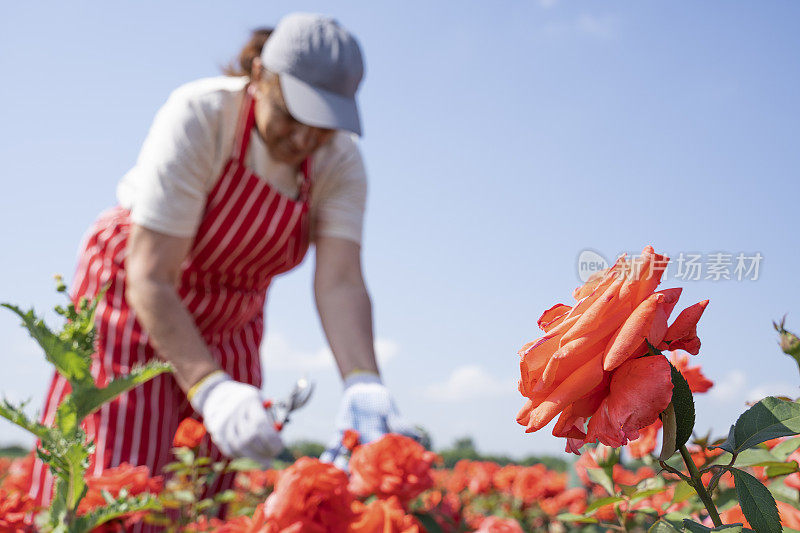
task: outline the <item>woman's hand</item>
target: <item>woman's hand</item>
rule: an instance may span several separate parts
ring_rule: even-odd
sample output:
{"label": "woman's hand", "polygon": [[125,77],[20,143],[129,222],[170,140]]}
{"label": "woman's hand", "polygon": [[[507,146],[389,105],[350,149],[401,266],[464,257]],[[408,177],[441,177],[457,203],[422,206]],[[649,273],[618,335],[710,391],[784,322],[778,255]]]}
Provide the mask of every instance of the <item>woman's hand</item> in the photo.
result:
{"label": "woman's hand", "polygon": [[419,431],[400,415],[393,398],[387,387],[386,388],[376,374],[357,372],[347,377],[344,382],[345,388],[339,410],[335,419],[336,433],[321,456],[321,460],[334,463],[341,468],[346,468],[346,450],[341,442],[346,429],[355,429],[359,434],[360,443],[365,444],[378,439],[387,432],[405,435],[420,441],[421,437]]}
{"label": "woman's hand", "polygon": [[271,411],[264,408],[260,390],[251,385],[234,381],[221,370],[204,379],[191,390],[189,398],[194,409],[203,416],[203,422],[213,441],[224,455],[231,457],[247,457],[256,461],[264,468],[268,467],[272,459],[282,450],[284,446]]}
{"label": "woman's hand", "polygon": [[126,267],[126,299],[160,357],[172,364],[174,377],[185,393],[204,377],[219,369],[194,322],[193,318],[183,304],[177,292],[182,263],[190,251],[192,239],[170,236],[133,224],[127,244]]}

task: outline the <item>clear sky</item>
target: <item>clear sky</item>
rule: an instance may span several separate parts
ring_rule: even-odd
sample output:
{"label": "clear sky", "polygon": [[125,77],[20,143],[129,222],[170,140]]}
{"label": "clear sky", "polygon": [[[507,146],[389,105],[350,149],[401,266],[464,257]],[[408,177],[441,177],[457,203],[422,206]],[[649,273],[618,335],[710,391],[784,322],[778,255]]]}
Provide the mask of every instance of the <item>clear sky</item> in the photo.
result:
{"label": "clear sky", "polygon": [[[471,434],[482,450],[514,454],[559,453],[564,443],[544,431],[526,436],[513,419],[524,401],[516,390],[518,347],[539,335],[535,320],[557,301],[568,303],[578,282],[577,255],[588,247],[611,259],[620,251],[639,251],[646,243],[676,258],[682,253],[762,254],[758,280],[667,280],[663,287],[684,286],[679,309],[705,298],[712,299],[698,330],[704,346],[697,360],[718,387],[698,401],[698,430],[725,433],[748,399],[771,393],[798,394],[797,365],[778,350],[770,322],[788,312],[788,325],[800,330],[800,252],[795,235],[800,187],[799,4],[790,1],[703,3],[539,0],[483,2],[268,2],[6,3],[0,10],[0,174],[3,183],[0,199],[0,300],[46,309],[57,303],[50,278],[59,271],[70,279],[81,235],[99,212],[115,203],[115,184],[133,164],[153,116],[173,88],[194,79],[217,75],[257,26],[271,25],[291,9],[331,13],[361,39],[368,70],[360,96],[365,134],[362,144],[370,185],[363,256],[385,377],[405,415],[429,429],[438,448]],[[325,346],[311,296],[312,253],[302,267],[276,281],[269,296],[265,394],[282,396],[303,373],[317,381],[318,393],[285,431],[287,438],[328,439],[341,388]],[[31,411],[40,407],[50,372],[42,357],[9,312],[0,314],[0,336],[3,340],[0,392],[14,399],[32,398]],[[0,420],[0,444],[31,441]]]}

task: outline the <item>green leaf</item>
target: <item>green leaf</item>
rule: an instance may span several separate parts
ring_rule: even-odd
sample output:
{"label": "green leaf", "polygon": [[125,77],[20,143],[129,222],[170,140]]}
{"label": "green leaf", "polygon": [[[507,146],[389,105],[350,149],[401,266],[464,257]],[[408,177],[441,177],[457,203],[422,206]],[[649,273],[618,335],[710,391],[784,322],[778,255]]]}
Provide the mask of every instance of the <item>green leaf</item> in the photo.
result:
{"label": "green leaf", "polygon": [[30,420],[23,411],[24,405],[15,406],[6,400],[0,401],[0,415],[16,425],[29,432],[41,439],[46,438],[49,432],[49,428],[37,422]]}
{"label": "green leaf", "polygon": [[183,502],[188,503],[192,503],[196,501],[196,497],[194,493],[190,490],[176,490],[172,492],[172,497],[177,500]]}
{"label": "green leaf", "polygon": [[660,413],[659,417],[662,422],[662,448],[659,454],[659,461],[668,461],[675,453],[677,449],[676,443],[677,429],[677,421],[675,411],[674,404],[670,403],[666,409]]}
{"label": "green leaf", "polygon": [[163,508],[153,494],[146,493],[133,497],[121,497],[105,506],[96,509],[88,513],[77,518],[74,524],[71,525],[69,531],[72,533],[87,533],[99,526],[110,521],[132,513],[143,511],[158,511]]}
{"label": "green leaf", "polygon": [[694,533],[702,533],[720,531],[725,531],[729,533],[741,533],[743,530],[743,524],[737,524],[723,525],[716,528],[709,528],[691,520],[685,518],[684,522],[684,526],[687,531]]}
{"label": "green leaf", "polygon": [[781,482],[773,482],[768,487],[771,493],[776,500],[796,506],[798,501],[798,490],[787,486]]}
{"label": "green leaf", "polygon": [[680,530],[676,528],[668,522],[663,520],[658,520],[653,526],[648,529],[648,533],[680,533]]}
{"label": "green leaf", "polygon": [[235,500],[237,495],[236,490],[228,489],[214,496],[214,501],[221,503],[229,503]]}
{"label": "green leaf", "polygon": [[686,380],[680,372],[670,362],[672,384],[673,384],[672,404],[674,408],[677,426],[675,447],[677,449],[686,444],[691,437],[694,428],[695,420],[695,408],[691,390]]}
{"label": "green leaf", "polygon": [[760,466],[765,467],[765,474],[769,479],[790,474],[800,471],[796,462],[792,461],[790,462],[786,462],[762,463],[754,466]]}
{"label": "green leaf", "polygon": [[731,453],[737,453],[774,438],[792,435],[800,433],[800,404],[772,397],[767,397],[757,403],[742,414],[732,428],[727,440],[718,447]]}
{"label": "green leaf", "polygon": [[[768,450],[758,447],[756,447],[741,451],[737,456],[735,464],[739,467],[761,465],[759,464],[774,462],[778,461],[774,455]],[[725,453],[717,457],[716,464],[723,464],[727,465],[730,461],[732,457],[730,454]]]}
{"label": "green leaf", "polygon": [[676,484],[673,495],[672,503],[681,503],[685,501],[696,494],[695,489],[684,480],[682,480]]}
{"label": "green leaf", "polygon": [[747,520],[754,529],[760,533],[782,533],[780,519],[775,500],[769,491],[760,481],[750,474],[737,468],[729,468],[733,475],[736,489],[742,511]]}
{"label": "green leaf", "polygon": [[599,522],[596,518],[580,515],[569,513],[561,513],[556,518],[557,520],[563,522],[567,522],[588,523],[595,524]]}
{"label": "green leaf", "polygon": [[83,390],[73,392],[70,397],[76,406],[78,419],[81,420],[96,410],[105,403],[111,401],[119,395],[163,373],[171,371],[171,366],[167,363],[160,361],[151,361],[143,365],[133,367],[127,375],[117,377],[104,388],[91,387]]}
{"label": "green leaf", "polygon": [[262,469],[261,465],[257,462],[251,459],[242,457],[234,459],[229,462],[227,468],[228,471],[245,471],[260,470]]}
{"label": "green leaf", "polygon": [[784,461],[795,451],[800,447],[800,437],[796,437],[785,440],[773,447],[770,451],[779,461]]}
{"label": "green leaf", "polygon": [[83,498],[87,490],[84,474],[88,465],[89,449],[81,443],[73,443],[67,450],[62,459],[67,463],[67,476],[66,480],[68,484],[67,501],[68,508],[72,511],[76,511],[81,499]]}
{"label": "green leaf", "polygon": [[645,499],[660,493],[664,492],[664,488],[655,488],[638,492],[632,495],[630,499],[632,504],[640,500]]}
{"label": "green leaf", "polygon": [[606,505],[612,504],[624,501],[624,498],[615,496],[610,496],[608,497],[601,498],[594,501],[588,505],[585,511],[585,514],[588,515],[600,508]]}
{"label": "green leaf", "polygon": [[443,530],[436,521],[431,514],[420,512],[414,512],[413,515],[418,520],[425,530],[426,530],[430,533],[443,533]]}
{"label": "green leaf", "polygon": [[173,448],[172,450],[174,454],[181,464],[188,466],[192,465],[195,459],[195,455],[192,449],[185,447],[179,447],[177,448]]}
{"label": "green leaf", "polygon": [[65,435],[72,435],[78,428],[80,421],[78,418],[77,408],[69,395],[64,398],[57,408],[55,420],[55,426]]}
{"label": "green leaf", "polygon": [[4,303],[0,306],[7,308],[16,314],[22,319],[23,325],[28,331],[31,337],[37,341],[45,353],[46,359],[55,366],[57,371],[68,380],[74,389],[93,386],[94,381],[90,373],[91,361],[91,351],[85,352],[81,346],[70,339],[63,339],[48,328],[44,321],[35,316],[33,309],[26,312],[14,305]]}
{"label": "green leaf", "polygon": [[615,495],[614,483],[612,479],[605,470],[598,468],[587,468],[586,473],[590,480],[598,484],[602,487],[611,495]]}

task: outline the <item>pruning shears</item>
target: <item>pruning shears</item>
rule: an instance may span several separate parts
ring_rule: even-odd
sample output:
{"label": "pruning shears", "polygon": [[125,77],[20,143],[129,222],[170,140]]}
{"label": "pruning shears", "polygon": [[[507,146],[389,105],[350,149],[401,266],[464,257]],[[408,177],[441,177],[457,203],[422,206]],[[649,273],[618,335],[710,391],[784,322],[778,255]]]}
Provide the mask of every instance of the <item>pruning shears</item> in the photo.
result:
{"label": "pruning shears", "polygon": [[263,404],[264,408],[271,411],[275,420],[274,426],[277,431],[281,431],[290,418],[290,414],[296,410],[302,407],[309,401],[314,389],[314,383],[309,381],[304,377],[297,381],[287,398],[276,402],[270,399],[265,400]]}

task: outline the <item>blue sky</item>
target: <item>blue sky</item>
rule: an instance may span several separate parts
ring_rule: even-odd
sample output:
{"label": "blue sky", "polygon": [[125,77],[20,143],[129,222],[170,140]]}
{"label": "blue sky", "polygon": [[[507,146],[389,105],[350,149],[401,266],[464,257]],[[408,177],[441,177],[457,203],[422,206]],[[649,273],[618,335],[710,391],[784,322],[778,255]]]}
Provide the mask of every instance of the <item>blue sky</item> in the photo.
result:
{"label": "blue sky", "polygon": [[[698,360],[718,387],[698,400],[698,430],[723,433],[749,400],[769,393],[797,394],[797,365],[779,352],[770,322],[788,312],[788,326],[800,329],[800,286],[795,282],[800,252],[793,237],[800,189],[800,131],[798,4],[792,2],[703,4],[542,0],[523,2],[180,2],[7,4],[0,13],[0,102],[0,158],[2,162],[0,300],[46,309],[56,303],[50,279],[56,271],[71,277],[80,237],[98,212],[114,203],[115,184],[132,165],[155,112],[173,88],[197,78],[215,75],[237,52],[252,27],[272,24],[291,9],[332,13],[361,39],[368,70],[360,96],[365,134],[362,144],[370,181],[363,256],[385,377],[405,415],[429,428],[438,447],[469,433],[483,450],[514,454],[559,453],[564,444],[544,431],[526,436],[513,419],[523,400],[516,391],[518,347],[538,336],[536,318],[557,301],[569,303],[577,278],[576,257],[588,247],[611,259],[618,251],[637,251],[647,244],[669,254],[727,252],[763,255],[758,281],[669,281],[662,286],[684,286],[680,308],[709,297],[712,301],[698,329],[704,345]],[[328,439],[340,391],[313,306],[311,254],[302,267],[276,281],[268,300],[268,340],[264,352],[267,395],[284,395],[295,378],[305,373],[318,383],[317,395],[286,431],[287,438]],[[10,314],[0,314],[0,338],[5,339],[0,391],[15,399],[32,398],[31,410],[40,405],[49,376],[48,366]],[[0,443],[31,442],[0,421]]]}

